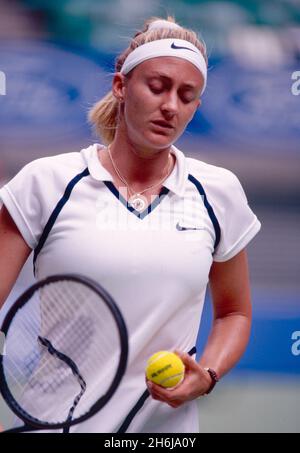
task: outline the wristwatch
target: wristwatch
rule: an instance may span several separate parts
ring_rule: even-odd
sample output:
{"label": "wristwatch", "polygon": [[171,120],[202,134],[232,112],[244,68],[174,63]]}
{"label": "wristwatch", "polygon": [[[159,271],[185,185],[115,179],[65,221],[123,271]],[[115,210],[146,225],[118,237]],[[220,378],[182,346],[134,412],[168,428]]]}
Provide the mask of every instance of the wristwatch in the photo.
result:
{"label": "wristwatch", "polygon": [[212,382],[209,388],[204,395],[208,395],[212,391],[215,386],[218,381],[219,383],[219,378],[217,374],[213,369],[209,368],[204,368],[204,370],[208,372],[212,380]]}

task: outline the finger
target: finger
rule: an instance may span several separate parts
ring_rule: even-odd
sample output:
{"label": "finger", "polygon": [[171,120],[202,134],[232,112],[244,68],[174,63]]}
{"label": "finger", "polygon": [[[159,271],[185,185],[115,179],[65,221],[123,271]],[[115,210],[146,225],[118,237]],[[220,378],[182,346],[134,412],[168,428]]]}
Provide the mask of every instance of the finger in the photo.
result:
{"label": "finger", "polygon": [[158,386],[152,382],[150,381],[146,381],[148,390],[153,399],[156,399],[163,400],[163,397],[159,391],[159,387],[161,386]]}
{"label": "finger", "polygon": [[153,392],[149,394],[152,396],[151,397],[155,400],[166,403],[170,402],[168,400],[162,397],[154,392]]}
{"label": "finger", "polygon": [[163,387],[160,386],[149,380],[146,381],[146,382],[148,390],[151,393],[155,393],[159,395],[161,394],[161,390],[163,390]]}
{"label": "finger", "polygon": [[185,398],[182,398],[179,394],[179,396],[172,395],[174,394],[170,392],[164,395],[163,395],[160,393],[154,393],[155,397],[161,401],[166,403],[172,406],[173,407],[177,407],[182,404],[185,400]]}
{"label": "finger", "polygon": [[167,404],[173,408],[177,408],[181,406],[185,403],[185,401],[177,400],[175,401],[166,401]]}
{"label": "finger", "polygon": [[[153,399],[167,404],[173,408],[176,408],[180,406],[185,402],[185,398],[183,398],[179,395],[175,395],[174,393],[167,389],[166,390],[161,388],[160,386],[156,386],[156,387],[155,390],[153,386],[150,393]],[[157,387],[158,389],[157,391],[156,389]]]}
{"label": "finger", "polygon": [[154,391],[158,393],[163,393],[165,389],[161,386],[151,381],[148,381],[147,386],[148,384],[148,388],[152,391]]}
{"label": "finger", "polygon": [[185,392],[183,395],[179,385],[176,389],[174,388],[165,388],[159,385],[158,385],[151,381],[147,382],[149,392],[153,398],[159,400],[163,402],[171,403],[175,402],[179,402],[181,403],[185,398]]}
{"label": "finger", "polygon": [[162,392],[158,391],[154,389],[153,390],[152,388],[151,393],[154,397],[163,401],[165,401],[169,399],[167,395],[166,395]]}
{"label": "finger", "polygon": [[182,405],[184,403],[180,402],[182,403],[172,403],[168,404],[173,408],[176,409]]}
{"label": "finger", "polygon": [[167,404],[171,407],[175,409],[178,407],[177,405],[173,403],[167,402]]}
{"label": "finger", "polygon": [[199,365],[195,359],[187,353],[176,350],[174,352],[180,357],[186,368],[190,369],[191,370],[195,370],[199,371]]}
{"label": "finger", "polygon": [[158,396],[155,394],[151,393],[151,395],[152,399],[157,401],[164,402],[164,400],[163,400]]}
{"label": "finger", "polygon": [[174,390],[171,388],[164,388],[161,386],[154,384],[151,387],[151,392],[158,396],[159,397],[165,400],[171,400],[176,398],[175,390]]}

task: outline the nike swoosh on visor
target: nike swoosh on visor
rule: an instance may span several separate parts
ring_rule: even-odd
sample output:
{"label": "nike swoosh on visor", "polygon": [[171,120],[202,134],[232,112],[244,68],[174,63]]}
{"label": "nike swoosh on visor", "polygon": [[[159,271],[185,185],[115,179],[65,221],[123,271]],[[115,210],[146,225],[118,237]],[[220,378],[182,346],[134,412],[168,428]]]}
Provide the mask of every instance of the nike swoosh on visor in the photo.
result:
{"label": "nike swoosh on visor", "polygon": [[176,44],[174,43],[172,43],[171,48],[174,49],[178,50],[181,49],[189,50],[195,53],[197,52],[192,49],[187,47],[176,46]]}

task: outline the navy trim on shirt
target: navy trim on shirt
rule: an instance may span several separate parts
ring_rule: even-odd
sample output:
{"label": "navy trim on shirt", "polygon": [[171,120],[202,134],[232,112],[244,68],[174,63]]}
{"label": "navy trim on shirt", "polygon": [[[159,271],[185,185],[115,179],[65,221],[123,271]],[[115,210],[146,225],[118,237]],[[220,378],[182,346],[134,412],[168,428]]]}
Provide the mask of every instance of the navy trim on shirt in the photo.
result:
{"label": "navy trim on shirt", "polygon": [[36,260],[49,235],[54,224],[61,211],[65,205],[68,201],[75,186],[82,178],[90,175],[88,167],[84,171],[74,177],[68,184],[62,197],[57,204],[49,218],[45,226],[42,234],[40,238],[37,246],[34,251],[33,265],[34,267],[34,275],[35,273],[35,266]]}
{"label": "navy trim on shirt", "polygon": [[203,198],[205,207],[206,207],[209,216],[212,222],[215,232],[215,236],[214,251],[215,251],[220,241],[221,237],[221,231],[219,223],[212,207],[210,203],[209,203],[204,189],[200,182],[193,176],[190,173],[188,176],[188,180],[192,182],[196,187],[198,191]]}
{"label": "navy trim on shirt", "polygon": [[159,194],[149,206],[142,212],[141,213],[134,209],[121,194],[115,186],[111,181],[103,181],[106,186],[115,196],[128,210],[142,220],[156,208],[167,194],[169,193],[169,189],[165,188],[167,187],[162,187],[162,188]]}

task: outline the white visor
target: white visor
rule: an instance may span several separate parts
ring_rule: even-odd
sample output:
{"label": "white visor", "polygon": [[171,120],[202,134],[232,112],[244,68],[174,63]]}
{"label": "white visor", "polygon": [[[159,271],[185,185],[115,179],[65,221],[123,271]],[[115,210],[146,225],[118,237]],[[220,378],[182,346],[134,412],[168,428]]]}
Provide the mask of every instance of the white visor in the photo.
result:
{"label": "white visor", "polygon": [[132,69],[141,63],[149,59],[167,56],[175,57],[187,60],[195,66],[200,72],[204,80],[204,84],[201,92],[201,96],[205,89],[207,81],[207,67],[206,62],[200,50],[188,41],[179,39],[168,38],[154,41],[144,44],[138,47],[128,55],[122,67],[120,72],[125,75],[129,73]]}

